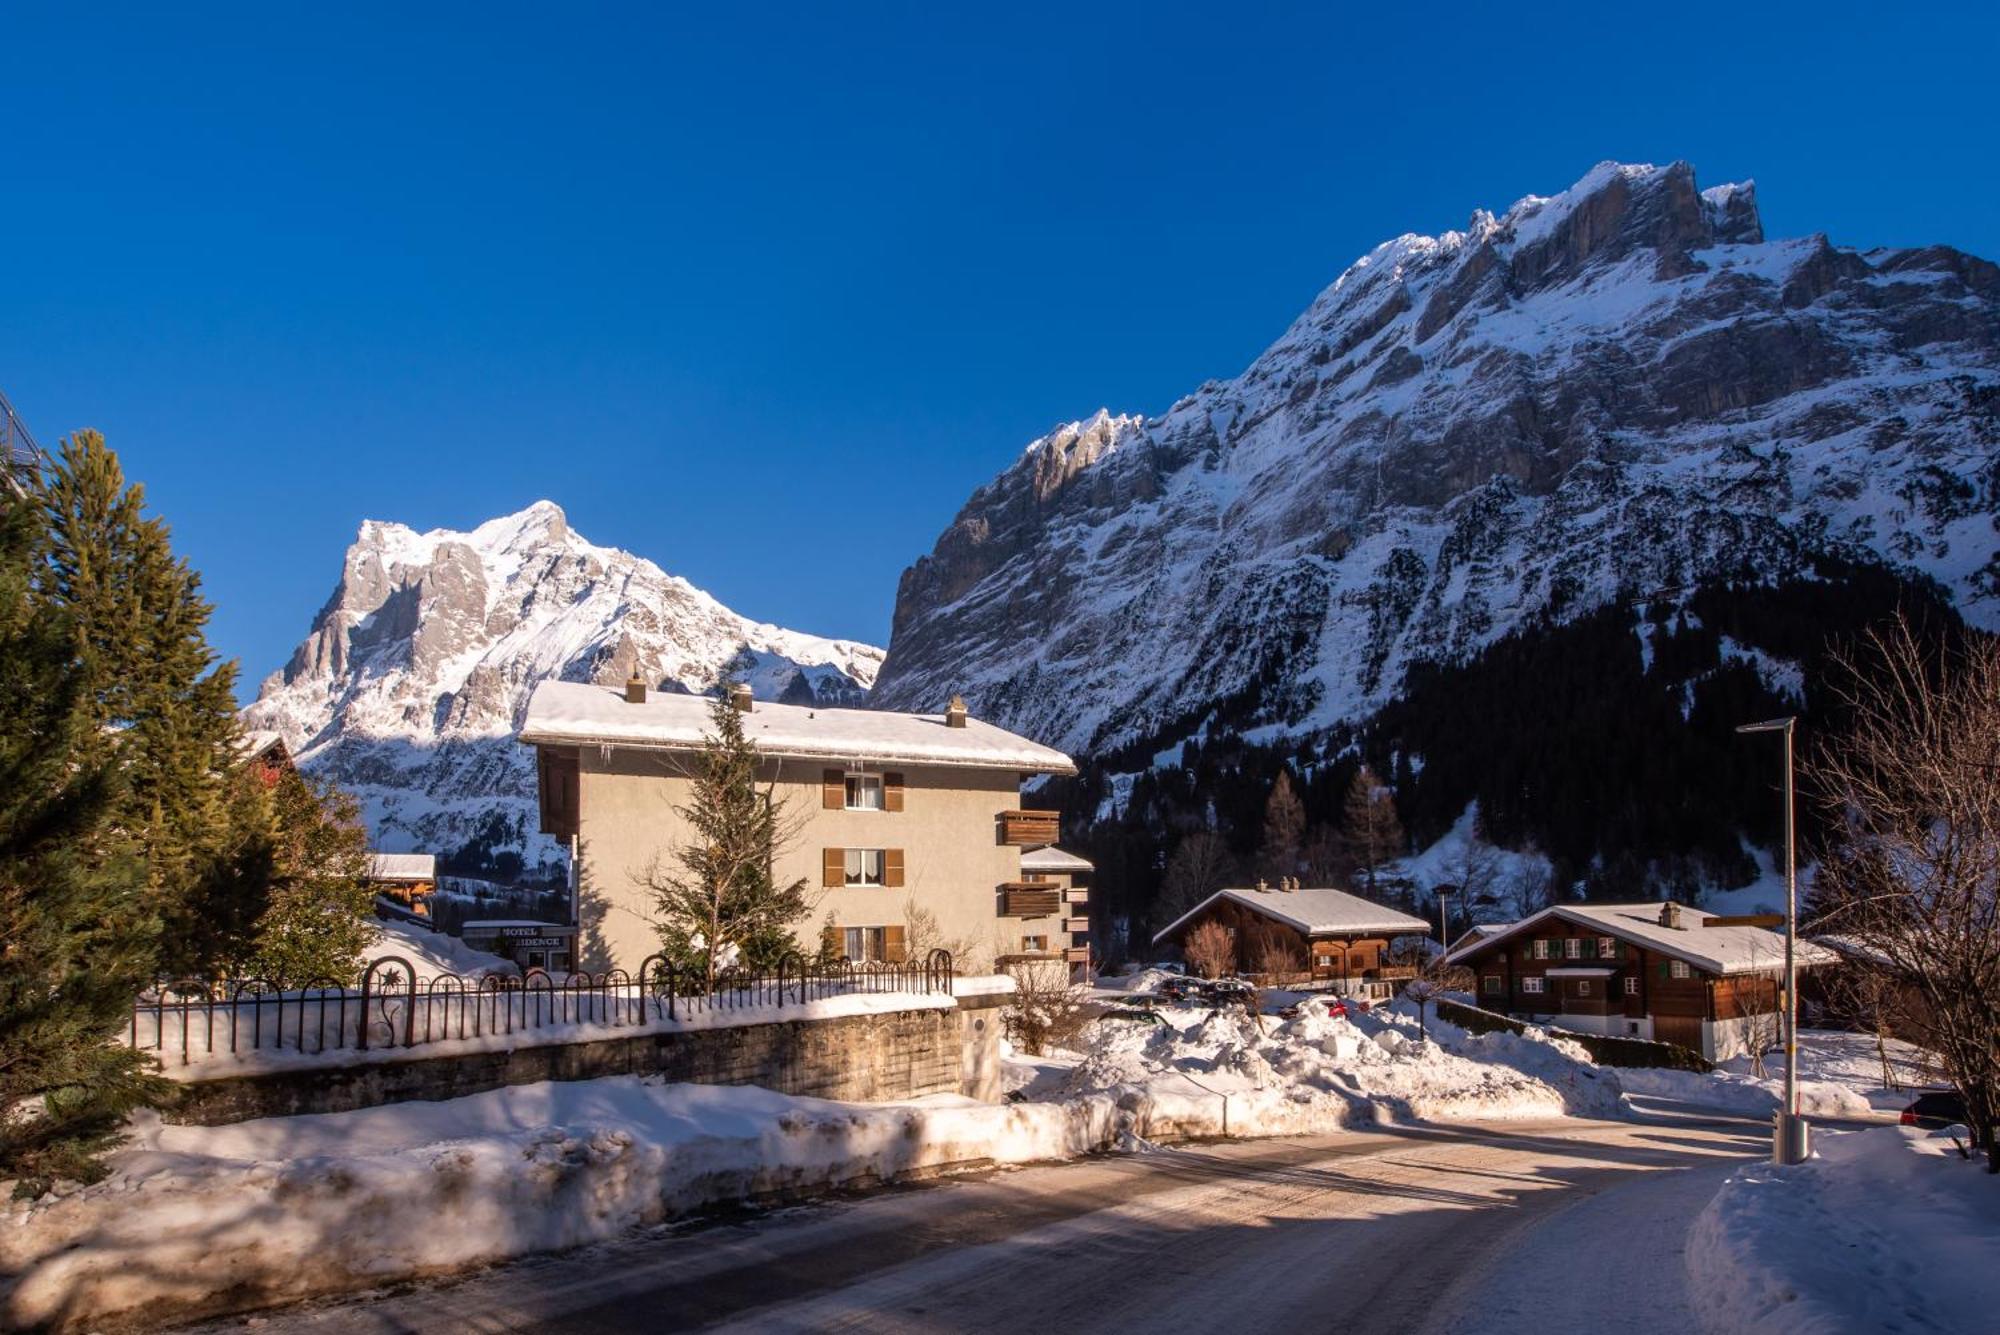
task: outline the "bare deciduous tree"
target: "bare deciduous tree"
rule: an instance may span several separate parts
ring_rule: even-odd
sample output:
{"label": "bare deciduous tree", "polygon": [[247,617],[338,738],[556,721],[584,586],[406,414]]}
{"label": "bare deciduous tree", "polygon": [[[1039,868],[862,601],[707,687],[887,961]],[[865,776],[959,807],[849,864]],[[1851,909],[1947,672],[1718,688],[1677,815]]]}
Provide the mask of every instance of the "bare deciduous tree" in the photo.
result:
{"label": "bare deciduous tree", "polygon": [[1294,936],[1274,926],[1259,926],[1249,944],[1251,972],[1263,976],[1266,985],[1281,985],[1306,969],[1305,955]]}
{"label": "bare deciduous tree", "polygon": [[1015,965],[1010,971],[1016,985],[1013,1001],[1003,1010],[1003,1019],[1010,1042],[1019,1050],[1030,1055],[1043,1056],[1050,1047],[1074,1047],[1096,1010],[1087,986],[1070,982],[1067,967],[1056,961],[1030,961]]}
{"label": "bare deciduous tree", "polygon": [[1205,922],[1197,925],[1186,934],[1183,950],[1187,963],[1203,978],[1216,979],[1234,971],[1236,962],[1234,941],[1227,929],[1215,922]]}
{"label": "bare deciduous tree", "polygon": [[954,969],[961,973],[982,972],[991,965],[991,959],[984,947],[970,937],[946,935],[936,914],[912,895],[906,898],[903,915],[907,959],[914,961],[924,961],[933,950],[943,949],[952,956]]}
{"label": "bare deciduous tree", "polygon": [[1154,914],[1156,929],[1162,929],[1193,909],[1217,890],[1223,888],[1234,869],[1234,861],[1222,836],[1213,830],[1196,829],[1183,836],[1166,865]]}
{"label": "bare deciduous tree", "polygon": [[1963,644],[1942,648],[1900,617],[1837,659],[1835,690],[1850,717],[1848,731],[1820,749],[1813,769],[1838,830],[1821,864],[1815,886],[1815,905],[1823,927],[1857,941],[1906,981],[1927,1015],[1927,1045],[1965,1101],[1968,1121],[1992,1172],[2000,1173],[1994,1126],[2000,1118],[2000,640],[1971,632]]}

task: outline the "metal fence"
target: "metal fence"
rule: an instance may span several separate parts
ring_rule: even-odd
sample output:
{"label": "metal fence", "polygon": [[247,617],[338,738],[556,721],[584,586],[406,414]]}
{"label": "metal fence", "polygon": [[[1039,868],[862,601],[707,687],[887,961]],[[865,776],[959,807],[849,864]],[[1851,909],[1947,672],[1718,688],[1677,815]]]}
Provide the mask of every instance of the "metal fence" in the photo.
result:
{"label": "metal fence", "polygon": [[647,958],[635,975],[619,968],[602,974],[575,973],[559,978],[537,968],[518,978],[468,978],[451,973],[420,979],[410,962],[394,955],[371,962],[355,989],[326,980],[288,989],[257,978],[218,983],[167,982],[148,989],[134,1003],[128,1042],[133,1047],[185,1065],[260,1052],[311,1055],[340,1050],[379,1051],[564,1028],[645,1026],[693,1019],[713,1013],[767,1009],[778,1012],[826,998],[864,994],[952,995],[955,974],[951,953],[934,949],[923,961],[897,964],[822,964],[789,955],[773,970],[729,970],[710,980],[702,972],[677,968],[660,955]]}

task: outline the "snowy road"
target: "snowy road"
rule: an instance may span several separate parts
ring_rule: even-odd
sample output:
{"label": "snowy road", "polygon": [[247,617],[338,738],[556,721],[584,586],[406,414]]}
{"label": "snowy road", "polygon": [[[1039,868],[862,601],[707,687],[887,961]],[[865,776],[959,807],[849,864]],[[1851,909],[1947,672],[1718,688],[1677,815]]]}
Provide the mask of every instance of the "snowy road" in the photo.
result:
{"label": "snowy road", "polygon": [[[586,1333],[708,1328],[766,1331],[1049,1331],[1087,1326],[1160,1332],[1235,1329],[1319,1329],[1354,1320],[1377,1332],[1591,1328],[1616,1309],[1624,1335],[1691,1330],[1681,1253],[1688,1225],[1734,1163],[1764,1151],[1767,1133],[1757,1121],[1665,1117],[1630,1123],[1575,1121],[1440,1128],[1190,1147],[1014,1171],[650,1235],[499,1268],[454,1283],[410,1287],[277,1313],[258,1325],[261,1335],[558,1329]],[[241,1331],[241,1318],[202,1329]]]}

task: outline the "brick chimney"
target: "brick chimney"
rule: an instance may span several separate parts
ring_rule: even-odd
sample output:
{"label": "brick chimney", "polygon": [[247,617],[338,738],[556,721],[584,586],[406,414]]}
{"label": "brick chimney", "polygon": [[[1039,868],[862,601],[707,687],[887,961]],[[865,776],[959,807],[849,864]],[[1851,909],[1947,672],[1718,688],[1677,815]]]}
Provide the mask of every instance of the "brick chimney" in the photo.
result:
{"label": "brick chimney", "polygon": [[648,688],[644,679],[635,670],[628,678],[625,688],[624,698],[626,702],[636,704],[645,702],[647,698]]}
{"label": "brick chimney", "polygon": [[1676,930],[1682,930],[1681,907],[1677,902],[1667,900],[1662,903],[1659,918],[1659,925],[1665,928]]}
{"label": "brick chimney", "polygon": [[951,698],[944,715],[945,726],[953,728],[965,728],[967,720],[967,709],[961,695],[955,695]]}
{"label": "brick chimney", "polygon": [[730,702],[737,711],[747,714],[753,711],[753,695],[751,687],[746,683],[739,682],[731,685],[729,689]]}

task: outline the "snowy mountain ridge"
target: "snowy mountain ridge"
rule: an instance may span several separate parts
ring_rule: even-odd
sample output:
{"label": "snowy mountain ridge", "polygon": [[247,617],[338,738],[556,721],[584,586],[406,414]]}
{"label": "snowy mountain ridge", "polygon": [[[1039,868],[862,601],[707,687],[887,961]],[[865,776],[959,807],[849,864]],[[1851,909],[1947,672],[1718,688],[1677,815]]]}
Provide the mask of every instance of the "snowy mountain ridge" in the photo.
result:
{"label": "snowy mountain ridge", "polygon": [[882,661],[880,648],[809,635],[742,617],[693,585],[641,557],[591,543],[570,529],[560,507],[541,501],[465,532],[365,520],[345,558],[340,582],[285,667],[267,678],[243,717],[247,727],[278,730],[306,767],[337,779],[360,795],[378,847],[450,853],[472,841],[488,852],[511,850],[538,864],[555,851],[534,832],[533,758],[512,739],[534,686],[546,678],[621,684],[635,671],[659,689],[705,692],[726,673],[740,675],[762,698],[849,705],[863,702]]}
{"label": "snowy mountain ridge", "polygon": [[959,688],[982,716],[1080,754],[1143,743],[1167,751],[1217,725],[1262,737],[1302,734],[1373,713],[1416,661],[1456,661],[1536,618],[1713,579],[1794,574],[1829,554],[1937,579],[1974,623],[2000,625],[2000,267],[1944,247],[1857,252],[1815,236],[1767,242],[1750,182],[1698,189],[1692,167],[1604,164],[1558,195],[1524,197],[1500,216],[1481,210],[1460,231],[1395,237],[1354,262],[1236,379],[1208,382],[1155,418],[1100,413],[1050,432],[972,496],[932,550],[904,573],[877,703],[895,709]]}

